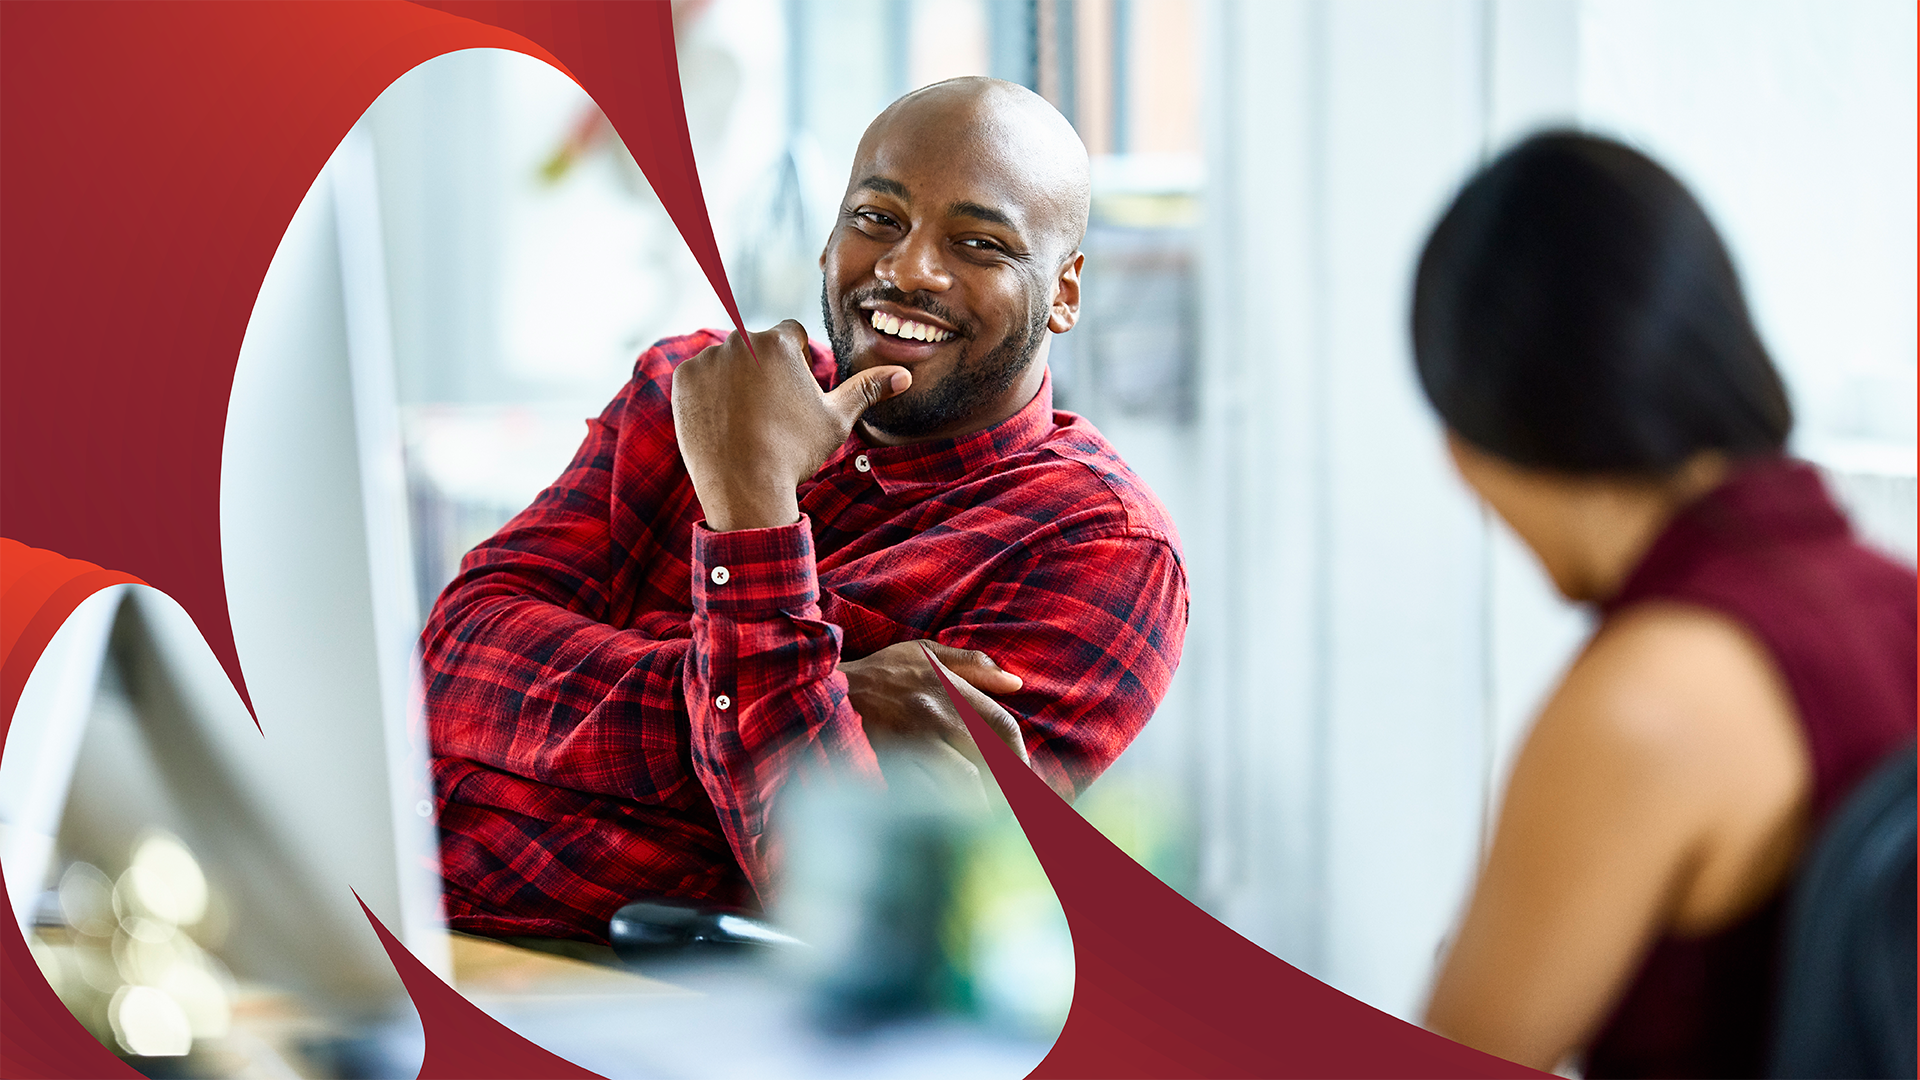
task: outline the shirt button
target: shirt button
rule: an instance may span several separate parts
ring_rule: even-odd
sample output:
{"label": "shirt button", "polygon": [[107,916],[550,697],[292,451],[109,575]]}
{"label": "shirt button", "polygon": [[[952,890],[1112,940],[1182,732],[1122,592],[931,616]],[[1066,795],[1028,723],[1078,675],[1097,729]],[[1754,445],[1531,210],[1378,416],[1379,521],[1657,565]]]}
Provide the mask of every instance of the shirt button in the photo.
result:
{"label": "shirt button", "polygon": [[730,579],[730,570],[724,566],[715,566],[710,573],[710,579],[716,585],[725,585]]}
{"label": "shirt button", "polygon": [[714,703],[716,708],[721,711],[725,711],[729,709],[731,705],[731,699],[728,695],[722,694],[716,697]]}
{"label": "shirt button", "polygon": [[871,464],[867,455],[861,454],[854,457],[854,465],[857,470],[863,473],[871,471]]}

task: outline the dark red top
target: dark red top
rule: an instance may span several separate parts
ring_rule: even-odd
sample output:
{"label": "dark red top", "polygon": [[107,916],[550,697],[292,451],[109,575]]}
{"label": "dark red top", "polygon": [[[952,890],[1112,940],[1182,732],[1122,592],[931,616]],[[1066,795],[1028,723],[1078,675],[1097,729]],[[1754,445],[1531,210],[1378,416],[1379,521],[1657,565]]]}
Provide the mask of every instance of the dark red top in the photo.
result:
{"label": "dark red top", "polygon": [[[1722,486],[1676,516],[1602,614],[1608,617],[1643,601],[1671,601],[1707,608],[1738,621],[1762,642],[1789,686],[1813,762],[1813,826],[1817,827],[1873,765],[1915,731],[1916,713],[1916,572],[1860,545],[1813,469],[1804,463],[1773,457],[1746,464]],[[1783,889],[1757,912],[1722,932],[1699,938],[1666,937],[1656,944],[1589,1052],[1585,1076],[1757,1077],[1763,1074]]]}
{"label": "dark red top", "polygon": [[[1051,408],[1050,382],[1014,417],[964,438],[887,448],[851,436],[798,491],[802,521],[784,528],[710,533],[675,442],[669,394],[674,366],[724,337],[711,331],[659,342],[638,360],[632,381],[594,422],[568,470],[524,511],[471,553],[436,605],[422,640],[425,712],[434,758],[447,915],[453,927],[485,933],[603,938],[614,909],[640,895],[666,894],[731,905],[764,899],[774,858],[767,820],[775,790],[802,767],[831,761],[872,773],[877,767],[837,663],[921,637],[985,652],[1025,681],[1022,690],[998,699],[1018,718],[1035,771],[1063,795],[1077,795],[1127,746],[1163,697],[1179,658],[1187,616],[1187,586],[1173,527],[1162,506],[1087,421]],[[814,371],[824,387],[835,372],[831,353],[814,345]]]}

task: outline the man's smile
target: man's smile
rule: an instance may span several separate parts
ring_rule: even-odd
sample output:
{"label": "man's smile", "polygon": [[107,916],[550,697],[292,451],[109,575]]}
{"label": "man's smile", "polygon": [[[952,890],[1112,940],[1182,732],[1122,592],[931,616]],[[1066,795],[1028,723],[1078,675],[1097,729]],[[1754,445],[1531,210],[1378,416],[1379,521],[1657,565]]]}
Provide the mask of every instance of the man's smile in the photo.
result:
{"label": "man's smile", "polygon": [[911,319],[906,319],[876,310],[871,313],[870,324],[877,331],[903,339],[939,343],[954,336],[952,331],[941,329],[932,325]]}
{"label": "man's smile", "polygon": [[882,362],[909,365],[931,359],[964,335],[949,320],[920,309],[882,300],[866,300],[857,305],[864,317],[859,322],[864,336],[870,338],[866,348]]}

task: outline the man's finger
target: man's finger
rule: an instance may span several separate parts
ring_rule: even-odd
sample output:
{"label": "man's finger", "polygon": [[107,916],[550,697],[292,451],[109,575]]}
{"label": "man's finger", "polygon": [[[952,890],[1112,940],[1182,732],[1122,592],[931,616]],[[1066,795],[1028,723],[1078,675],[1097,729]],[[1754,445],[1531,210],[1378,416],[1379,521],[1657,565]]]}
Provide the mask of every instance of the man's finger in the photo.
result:
{"label": "man's finger", "polygon": [[[921,643],[927,650],[926,654],[939,673],[946,675],[952,680],[954,692],[964,697],[973,710],[1020,759],[1023,763],[1032,764],[1017,720],[996,702],[955,674],[932,652],[933,642]],[[964,717],[957,717],[961,730],[965,729]],[[972,758],[978,754],[977,748],[973,748]]]}
{"label": "man's finger", "polygon": [[1004,670],[986,653],[976,650],[965,650],[934,642],[930,646],[936,657],[948,670],[982,691],[991,694],[1004,694],[1016,692],[1021,689],[1023,682],[1020,677]]}
{"label": "man's finger", "polygon": [[766,333],[781,337],[791,346],[803,354],[807,351],[808,344],[808,334],[803,324],[789,317],[770,327]]}
{"label": "man's finger", "polygon": [[962,685],[960,692],[969,696],[977,714],[1016,755],[1025,764],[1031,765],[1030,757],[1017,721],[1007,712],[989,699],[969,693],[968,689]]}
{"label": "man's finger", "polygon": [[864,412],[874,404],[905,391],[911,385],[912,377],[906,368],[887,365],[872,368],[856,373],[826,394],[827,405],[841,420],[843,427],[849,430]]}
{"label": "man's finger", "polygon": [[771,362],[792,366],[803,372],[807,371],[810,361],[806,331],[798,322],[788,319],[765,330],[750,333],[745,340],[748,349],[762,365]]}
{"label": "man's finger", "polygon": [[[983,721],[1008,748],[1013,751],[1023,764],[1031,765],[1031,760],[1016,720],[1009,714],[977,695],[970,695],[969,702]],[[956,717],[958,728],[940,737],[948,744],[983,770],[990,769],[966,726],[963,718]],[[955,683],[961,694],[971,694],[965,684]]]}

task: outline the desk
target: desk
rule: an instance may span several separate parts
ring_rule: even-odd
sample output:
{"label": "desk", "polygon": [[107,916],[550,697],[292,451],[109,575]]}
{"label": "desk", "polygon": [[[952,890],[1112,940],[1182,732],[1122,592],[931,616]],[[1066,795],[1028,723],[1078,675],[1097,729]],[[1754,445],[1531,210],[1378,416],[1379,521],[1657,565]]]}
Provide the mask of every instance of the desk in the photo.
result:
{"label": "desk", "polygon": [[549,998],[687,996],[694,992],[635,972],[620,964],[610,948],[560,941],[559,946],[581,945],[579,952],[604,954],[595,962],[487,938],[455,932],[449,935],[455,988],[471,1000],[532,1001]]}
{"label": "desk", "polygon": [[849,1036],[828,1035],[807,1022],[804,995],[769,964],[735,962],[663,963],[647,973],[457,934],[452,941],[456,987],[484,1011],[537,1044],[609,1078],[674,1078],[749,1077],[765,1080],[1007,1078],[1025,1077],[1050,1048],[1050,1040],[1009,1038],[957,1019],[930,1018]]}

